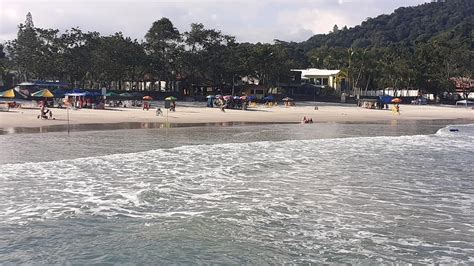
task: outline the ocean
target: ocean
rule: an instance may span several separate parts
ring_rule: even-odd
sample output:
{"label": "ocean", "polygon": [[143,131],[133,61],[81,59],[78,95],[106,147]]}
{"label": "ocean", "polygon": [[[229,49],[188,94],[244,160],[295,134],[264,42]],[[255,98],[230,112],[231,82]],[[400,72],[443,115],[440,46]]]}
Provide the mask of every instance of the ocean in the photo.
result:
{"label": "ocean", "polygon": [[222,264],[349,263],[361,264],[420,263],[439,264],[474,263],[474,124],[446,125],[447,121],[395,121],[391,123],[338,123],[241,125],[214,127],[197,127],[76,131],[68,135],[64,132],[0,135],[0,263],[57,264]]}

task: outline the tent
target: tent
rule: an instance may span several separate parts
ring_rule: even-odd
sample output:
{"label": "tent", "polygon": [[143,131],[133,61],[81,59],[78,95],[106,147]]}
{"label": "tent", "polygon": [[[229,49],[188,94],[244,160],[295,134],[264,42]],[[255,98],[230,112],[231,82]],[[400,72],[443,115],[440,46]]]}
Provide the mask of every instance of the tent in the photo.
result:
{"label": "tent", "polygon": [[265,99],[263,100],[268,101],[274,101],[275,99],[273,95],[270,95],[263,98]]}
{"label": "tent", "polygon": [[96,91],[92,92],[86,91],[85,93],[86,95],[84,96],[89,97],[99,97],[103,95],[101,93]]}
{"label": "tent", "polygon": [[466,107],[471,104],[474,104],[474,102],[472,101],[465,100],[461,100],[456,102],[456,106],[459,104],[465,105]]}
{"label": "tent", "polygon": [[72,90],[71,93],[82,93],[85,91],[80,88],[76,88]]}
{"label": "tent", "polygon": [[51,93],[53,93],[55,98],[63,98],[67,92],[66,90],[60,89],[56,89],[58,90],[53,90],[55,91]]}
{"label": "tent", "polygon": [[72,92],[70,93],[66,93],[65,96],[79,97],[83,97],[86,96],[86,93],[76,93]]}
{"label": "tent", "polygon": [[388,104],[392,103],[392,101],[393,97],[389,95],[384,95],[382,96],[378,96],[379,100],[384,104]]}

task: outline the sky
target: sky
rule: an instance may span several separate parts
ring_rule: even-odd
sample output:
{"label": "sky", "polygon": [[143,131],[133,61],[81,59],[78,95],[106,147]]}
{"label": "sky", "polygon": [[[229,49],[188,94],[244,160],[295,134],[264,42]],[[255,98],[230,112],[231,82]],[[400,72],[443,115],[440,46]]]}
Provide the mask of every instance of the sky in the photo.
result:
{"label": "sky", "polygon": [[73,27],[78,27],[85,31],[97,31],[106,36],[121,31],[124,35],[135,39],[142,40],[154,21],[158,20],[163,17],[168,17],[180,32],[188,31],[191,23],[203,23],[205,27],[219,30],[226,34],[235,36],[238,42],[267,42],[271,43],[276,39],[286,41],[294,41],[298,42],[306,40],[314,34],[327,33],[332,30],[334,25],[352,27],[359,24],[369,17],[375,17],[382,14],[389,14],[399,7],[406,6],[413,6],[428,2],[430,0],[173,0],[30,0],[0,0],[0,43],[16,38],[18,24],[24,23],[27,12],[32,13],[34,23],[36,27],[58,29],[62,32]]}

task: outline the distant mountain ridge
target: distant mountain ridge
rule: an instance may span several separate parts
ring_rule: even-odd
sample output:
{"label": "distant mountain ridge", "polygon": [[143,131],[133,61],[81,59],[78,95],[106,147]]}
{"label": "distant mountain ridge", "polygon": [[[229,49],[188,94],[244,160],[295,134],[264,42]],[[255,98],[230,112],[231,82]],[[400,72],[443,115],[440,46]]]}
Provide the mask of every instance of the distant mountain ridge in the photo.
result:
{"label": "distant mountain ridge", "polygon": [[374,18],[369,18],[360,25],[350,28],[336,29],[332,32],[328,34],[318,34],[299,44],[301,48],[308,51],[314,48],[323,47],[339,47],[370,48],[383,47],[393,44],[426,42],[438,38],[467,41],[471,43],[463,43],[463,45],[468,45],[472,46],[474,35],[473,31],[474,25],[474,0],[447,0],[444,2],[432,2],[413,7],[404,7],[396,9],[391,15],[381,15]]}

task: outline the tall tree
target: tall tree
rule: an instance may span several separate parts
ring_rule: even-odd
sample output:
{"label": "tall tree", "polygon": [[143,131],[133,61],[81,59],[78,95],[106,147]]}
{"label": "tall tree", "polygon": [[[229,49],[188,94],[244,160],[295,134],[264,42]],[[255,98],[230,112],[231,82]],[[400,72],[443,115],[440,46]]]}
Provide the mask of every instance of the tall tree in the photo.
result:
{"label": "tall tree", "polygon": [[176,67],[175,57],[180,49],[179,44],[181,37],[179,32],[168,18],[162,18],[159,20],[154,22],[145,36],[146,41],[145,46],[148,54],[150,58],[149,63],[150,61],[149,71],[153,77],[159,79],[161,78],[167,80],[166,84],[168,85],[170,80],[174,80],[177,66]]}
{"label": "tall tree", "polygon": [[7,47],[8,51],[16,66],[21,80],[25,81],[38,76],[38,69],[41,63],[40,42],[38,38],[36,30],[34,27],[32,16],[30,12],[28,12],[25,23],[18,26],[19,30],[17,35],[17,39],[12,41],[8,42]]}

